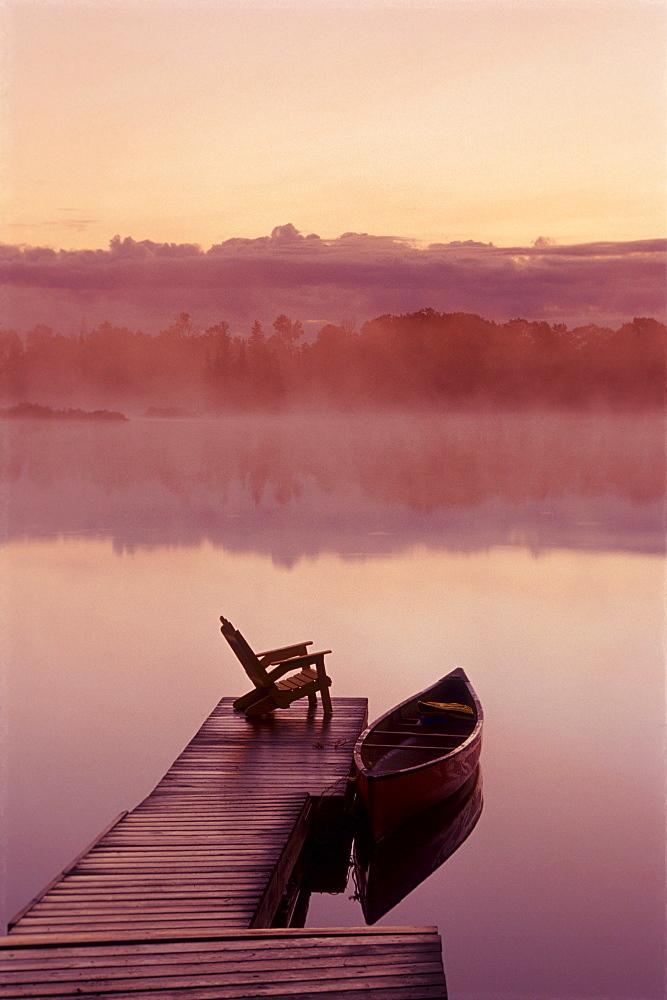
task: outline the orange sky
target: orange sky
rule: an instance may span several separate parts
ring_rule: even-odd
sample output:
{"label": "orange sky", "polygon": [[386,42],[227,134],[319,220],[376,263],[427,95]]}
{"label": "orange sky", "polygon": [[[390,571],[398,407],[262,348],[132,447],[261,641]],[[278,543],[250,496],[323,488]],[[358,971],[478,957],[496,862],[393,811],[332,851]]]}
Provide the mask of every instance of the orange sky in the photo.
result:
{"label": "orange sky", "polygon": [[662,0],[446,0],[440,2],[353,0],[285,0],[281,3],[225,0],[3,0],[4,51],[3,190],[1,241],[68,248],[105,247],[115,233],[160,241],[212,243],[235,236],[260,236],[287,222],[326,238],[350,231],[410,237],[428,242],[472,239],[524,246],[542,234],[563,243],[665,236],[665,6]]}

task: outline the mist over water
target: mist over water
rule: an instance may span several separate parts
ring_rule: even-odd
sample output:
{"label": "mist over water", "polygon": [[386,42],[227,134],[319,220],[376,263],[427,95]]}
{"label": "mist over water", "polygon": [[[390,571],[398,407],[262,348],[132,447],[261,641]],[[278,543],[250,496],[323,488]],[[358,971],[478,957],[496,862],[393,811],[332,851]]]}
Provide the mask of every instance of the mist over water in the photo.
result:
{"label": "mist over water", "polygon": [[663,545],[664,423],[660,413],[621,416],[534,412],[523,414],[416,415],[395,412],[349,415],[323,412],[180,420],[135,419],[125,424],[65,424],[54,421],[4,421],[1,425],[9,490],[7,537],[84,534],[111,539],[118,550],[157,545],[196,545],[206,541],[233,550],[270,554],[274,561],[291,564],[304,556],[329,551],[347,555],[402,551],[415,544],[464,552],[500,544],[523,544],[536,551],[565,546],[661,552]]}
{"label": "mist over water", "polygon": [[[392,411],[362,414],[312,413],[177,419],[138,418],[119,423],[1,420],[6,500],[2,557],[8,588],[3,658],[7,664],[8,749],[4,918],[11,917],[115,816],[147,795],[222,696],[241,694],[248,682],[218,636],[217,617],[223,612],[259,649],[308,638],[331,650],[332,695],[368,697],[371,719],[459,664],[470,676],[485,708],[484,810],[471,836],[441,868],[383,919],[384,924],[438,924],[449,990],[457,1000],[551,997],[659,1000],[663,996],[664,770],[660,736],[664,722],[664,420],[659,412],[624,414],[545,412],[418,415]],[[312,899],[309,926],[364,923],[349,893]]]}

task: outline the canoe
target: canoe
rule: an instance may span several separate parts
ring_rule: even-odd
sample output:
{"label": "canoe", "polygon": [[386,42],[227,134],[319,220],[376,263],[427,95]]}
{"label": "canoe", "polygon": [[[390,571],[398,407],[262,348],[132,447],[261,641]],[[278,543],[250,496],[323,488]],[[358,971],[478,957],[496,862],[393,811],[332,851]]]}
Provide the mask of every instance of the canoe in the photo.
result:
{"label": "canoe", "polygon": [[415,814],[457,792],[477,768],[481,752],[483,717],[481,704],[463,669],[457,668],[433,685],[403,702],[379,718],[360,735],[354,750],[357,794],[373,836],[376,841]]}
{"label": "canoe", "polygon": [[441,802],[415,815],[376,842],[362,829],[355,834],[354,853],[355,882],[366,924],[373,924],[393,908],[444,864],[459,848],[473,831],[481,815],[483,804],[482,779],[479,766],[458,791]]}

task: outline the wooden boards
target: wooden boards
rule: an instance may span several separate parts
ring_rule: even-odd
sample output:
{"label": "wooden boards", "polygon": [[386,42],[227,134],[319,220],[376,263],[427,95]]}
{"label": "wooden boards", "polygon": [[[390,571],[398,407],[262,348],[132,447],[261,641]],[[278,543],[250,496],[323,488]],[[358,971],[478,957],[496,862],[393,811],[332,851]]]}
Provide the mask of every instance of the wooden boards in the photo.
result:
{"label": "wooden boards", "polygon": [[314,713],[304,699],[274,717],[251,720],[232,709],[232,698],[223,699],[148,798],[114,824],[9,925],[12,936],[112,931],[119,936],[150,929],[171,932],[269,926],[321,799],[342,801],[347,794],[353,744],[366,723],[367,699],[338,698],[333,716],[324,720],[320,706]]}
{"label": "wooden boards", "polygon": [[195,931],[178,938],[162,934],[110,941],[104,936],[90,934],[80,941],[75,934],[34,938],[11,936],[0,939],[0,998],[4,1000],[98,998],[128,1000],[220,1000],[299,997],[303,1000],[362,1000],[376,993],[385,1000],[427,1000],[447,997],[439,937],[435,928],[360,928],[309,930],[269,930],[202,934]]}

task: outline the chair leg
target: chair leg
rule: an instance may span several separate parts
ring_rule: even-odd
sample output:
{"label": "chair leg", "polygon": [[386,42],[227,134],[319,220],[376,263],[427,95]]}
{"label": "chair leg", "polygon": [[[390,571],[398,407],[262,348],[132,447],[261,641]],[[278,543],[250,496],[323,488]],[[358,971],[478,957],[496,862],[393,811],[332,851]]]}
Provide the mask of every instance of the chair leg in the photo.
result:
{"label": "chair leg", "polygon": [[333,713],[332,704],[328,686],[324,686],[321,690],[321,695],[324,717],[330,717]]}
{"label": "chair leg", "polygon": [[315,693],[309,693],[308,696],[309,710],[315,710],[317,706],[317,698]]}
{"label": "chair leg", "polygon": [[330,717],[333,713],[331,700],[329,692],[329,688],[331,681],[326,672],[324,661],[324,655],[316,657],[315,664],[316,670],[320,686],[320,691],[323,708],[323,713],[325,718]]}

